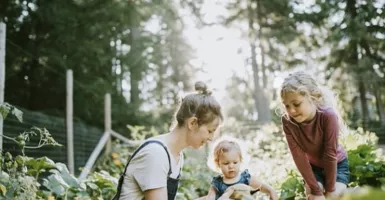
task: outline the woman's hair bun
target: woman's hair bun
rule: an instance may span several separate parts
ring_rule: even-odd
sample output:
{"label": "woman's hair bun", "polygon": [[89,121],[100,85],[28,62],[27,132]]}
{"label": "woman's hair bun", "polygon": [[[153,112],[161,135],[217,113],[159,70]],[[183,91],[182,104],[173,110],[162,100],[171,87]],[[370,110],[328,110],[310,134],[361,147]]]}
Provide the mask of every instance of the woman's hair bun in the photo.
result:
{"label": "woman's hair bun", "polygon": [[207,86],[204,82],[200,81],[197,81],[195,84],[195,90],[199,93],[205,94],[206,95],[210,95],[211,93],[212,92],[208,90]]}

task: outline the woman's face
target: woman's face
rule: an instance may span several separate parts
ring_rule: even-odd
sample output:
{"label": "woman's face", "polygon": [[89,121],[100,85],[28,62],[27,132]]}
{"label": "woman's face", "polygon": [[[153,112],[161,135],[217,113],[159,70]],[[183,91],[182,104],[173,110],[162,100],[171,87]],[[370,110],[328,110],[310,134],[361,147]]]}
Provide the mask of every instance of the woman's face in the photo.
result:
{"label": "woman's face", "polygon": [[212,141],[214,136],[214,134],[218,127],[221,121],[219,117],[217,117],[211,122],[207,124],[203,124],[199,126],[197,123],[193,126],[195,126],[191,132],[190,133],[188,139],[189,146],[190,146],[195,149],[198,149],[209,141]]}

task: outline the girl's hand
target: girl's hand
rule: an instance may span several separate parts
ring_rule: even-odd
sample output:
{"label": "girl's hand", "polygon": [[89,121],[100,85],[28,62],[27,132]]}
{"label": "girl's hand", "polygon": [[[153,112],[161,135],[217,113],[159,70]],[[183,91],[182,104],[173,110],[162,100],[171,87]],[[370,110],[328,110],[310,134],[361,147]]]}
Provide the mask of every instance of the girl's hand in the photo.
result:
{"label": "girl's hand", "polygon": [[339,196],[339,194],[338,196],[336,192],[326,192],[325,195],[326,198],[334,198]]}
{"label": "girl's hand", "polygon": [[308,194],[308,200],[326,200],[324,195],[314,195],[310,194],[309,196]]}
{"label": "girl's hand", "polygon": [[270,196],[270,200],[278,200],[279,199],[277,194],[274,190],[269,193]]}

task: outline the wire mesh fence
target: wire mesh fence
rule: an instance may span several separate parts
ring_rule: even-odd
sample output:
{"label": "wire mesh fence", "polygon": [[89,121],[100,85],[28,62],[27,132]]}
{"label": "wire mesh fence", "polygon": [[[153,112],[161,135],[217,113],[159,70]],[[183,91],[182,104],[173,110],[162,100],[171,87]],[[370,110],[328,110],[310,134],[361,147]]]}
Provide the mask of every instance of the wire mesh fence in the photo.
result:
{"label": "wire mesh fence", "polygon": [[[3,133],[8,136],[14,137],[23,132],[30,130],[31,127],[46,128],[57,142],[64,145],[60,147],[46,146],[36,149],[25,149],[25,155],[33,157],[41,157],[45,156],[56,162],[61,162],[67,164],[67,139],[65,118],[50,116],[39,112],[35,112],[18,108],[23,111],[23,123],[19,122],[16,117],[9,115],[4,122],[4,129]],[[80,174],[80,168],[84,166],[96,145],[103,134],[103,130],[90,126],[80,122],[74,122],[74,151],[75,175]],[[21,154],[20,148],[18,148],[17,144],[12,141],[4,139],[3,149],[9,152],[15,156]],[[39,138],[35,137],[31,137],[30,145],[37,144]]]}

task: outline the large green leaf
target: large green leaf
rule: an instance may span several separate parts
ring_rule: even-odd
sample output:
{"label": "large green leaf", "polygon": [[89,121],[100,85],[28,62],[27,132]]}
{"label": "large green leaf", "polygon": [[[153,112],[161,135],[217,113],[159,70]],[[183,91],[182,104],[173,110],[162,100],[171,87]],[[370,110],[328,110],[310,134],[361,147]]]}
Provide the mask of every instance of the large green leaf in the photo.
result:
{"label": "large green leaf", "polygon": [[14,107],[13,106],[12,113],[15,117],[16,115],[16,118],[20,121],[18,122],[23,122],[23,112],[18,109]]}
{"label": "large green leaf", "polygon": [[56,174],[51,174],[51,175],[47,177],[47,178],[43,180],[43,185],[50,191],[56,194],[60,195],[65,193],[65,192],[69,187],[69,185],[64,181],[60,175]]}
{"label": "large green leaf", "polygon": [[29,160],[25,163],[28,167],[28,174],[35,176],[50,169],[55,169],[56,167],[55,163],[50,159],[47,157],[40,157],[42,158],[32,159]]}
{"label": "large green leaf", "polygon": [[60,176],[65,183],[69,185],[68,186],[76,188],[79,188],[80,186],[79,181],[71,174],[70,174],[66,165],[62,163],[56,163],[57,174],[60,175]]}

